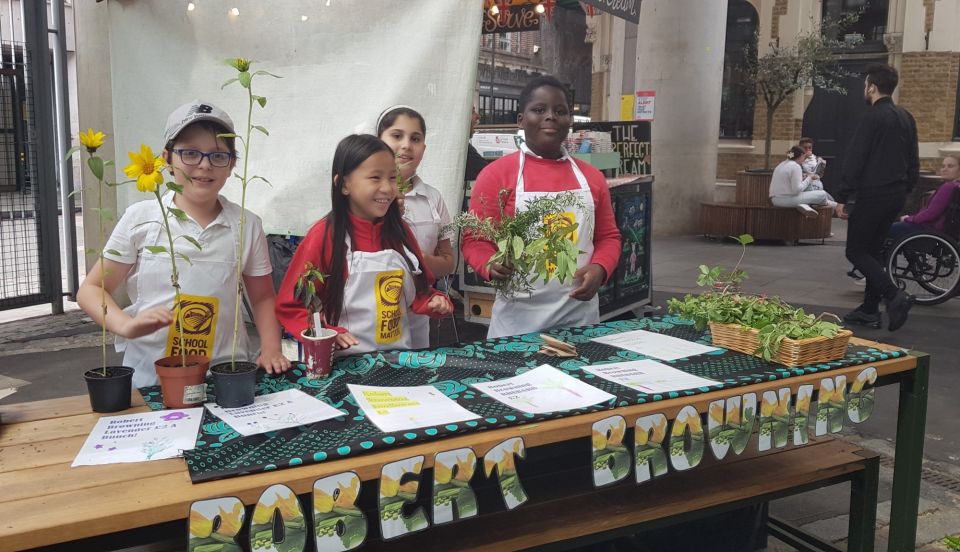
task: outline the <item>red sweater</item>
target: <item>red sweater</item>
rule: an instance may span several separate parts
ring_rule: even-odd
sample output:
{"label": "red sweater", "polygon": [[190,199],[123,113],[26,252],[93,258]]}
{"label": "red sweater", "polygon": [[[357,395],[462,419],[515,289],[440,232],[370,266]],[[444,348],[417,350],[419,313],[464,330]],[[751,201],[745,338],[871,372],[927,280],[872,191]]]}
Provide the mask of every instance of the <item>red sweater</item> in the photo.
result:
{"label": "red sweater", "polygon": [[[332,256],[332,235],[324,242],[327,219],[322,219],[312,227],[297,248],[277,296],[275,311],[276,317],[285,330],[299,340],[301,332],[307,329],[307,312],[302,302],[294,298],[295,285],[300,273],[297,267],[303,267],[308,260],[318,267],[321,272],[329,275]],[[374,223],[350,214],[350,219],[353,226],[352,250],[364,252],[380,252],[382,221]],[[414,313],[436,317],[432,312],[427,309],[427,304],[433,296],[446,297],[441,293],[432,289],[426,295],[417,295],[410,308]],[[408,237],[427,279],[428,285],[432,286],[435,280],[431,270],[422,262],[422,254],[409,228],[404,224]],[[345,333],[349,328],[329,326],[341,333]],[[317,289],[318,296],[322,290]]]}
{"label": "red sweater", "polygon": [[[607,279],[611,277],[618,264],[621,252],[621,236],[616,224],[606,179],[600,171],[585,162],[575,159],[578,166],[585,176],[593,198],[595,213],[594,238],[594,251],[590,262],[605,268]],[[515,214],[516,184],[519,166],[519,152],[501,158],[486,166],[479,175],[474,187],[470,203],[470,210],[481,217],[499,218],[498,195],[501,189],[510,191],[506,196],[504,212],[511,217]],[[528,155],[525,160],[524,173],[525,190],[529,192],[562,191],[578,190],[579,186],[568,161],[543,159]],[[494,243],[464,234],[462,245],[463,257],[483,279],[489,280],[487,263],[497,249]]]}

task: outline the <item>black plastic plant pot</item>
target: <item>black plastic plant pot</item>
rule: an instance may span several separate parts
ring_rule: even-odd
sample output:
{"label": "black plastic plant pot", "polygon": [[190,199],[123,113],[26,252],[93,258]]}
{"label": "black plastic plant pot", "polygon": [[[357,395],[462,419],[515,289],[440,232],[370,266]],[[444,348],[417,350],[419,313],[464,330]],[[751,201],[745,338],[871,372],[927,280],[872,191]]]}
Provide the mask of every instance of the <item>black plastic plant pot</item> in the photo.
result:
{"label": "black plastic plant pot", "polygon": [[250,405],[254,400],[258,365],[252,362],[225,362],[213,366],[210,370],[213,379],[216,402],[219,406],[226,408],[235,408]]}
{"label": "black plastic plant pot", "polygon": [[84,373],[92,410],[99,413],[107,413],[125,410],[131,407],[131,392],[133,368],[122,366],[108,366],[105,370],[101,368],[90,370]]}

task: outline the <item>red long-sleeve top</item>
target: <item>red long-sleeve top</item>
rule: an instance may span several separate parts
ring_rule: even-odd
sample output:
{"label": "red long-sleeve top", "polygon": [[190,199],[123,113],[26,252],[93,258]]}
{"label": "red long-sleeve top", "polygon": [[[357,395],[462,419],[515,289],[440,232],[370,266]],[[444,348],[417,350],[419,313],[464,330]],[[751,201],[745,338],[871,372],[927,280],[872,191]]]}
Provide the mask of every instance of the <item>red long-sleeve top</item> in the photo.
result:
{"label": "red long-sleeve top", "polygon": [[[600,265],[606,272],[607,280],[612,276],[618,264],[621,251],[621,236],[616,224],[606,179],[599,170],[585,162],[574,159],[587,181],[594,202],[595,218],[593,241],[594,249],[590,262]],[[499,190],[507,190],[504,211],[509,217],[515,215],[516,184],[519,167],[519,152],[501,158],[485,167],[477,178],[470,201],[470,210],[479,216],[499,219]],[[527,192],[558,192],[578,190],[579,185],[568,161],[548,159],[527,155],[524,166],[524,187]],[[487,263],[497,249],[493,242],[465,234],[461,244],[464,258],[485,281],[489,279]]]}
{"label": "red long-sleeve top", "polygon": [[[325,240],[327,219],[322,219],[310,229],[296,250],[277,296],[275,311],[276,317],[285,330],[299,340],[301,332],[307,329],[307,312],[302,302],[294,297],[295,284],[302,268],[308,261],[319,267],[321,273],[329,274],[332,258],[332,235]],[[382,251],[381,242],[382,221],[372,222],[355,216],[351,213],[350,218],[353,228],[352,246],[353,251],[370,252]],[[435,279],[429,268],[423,263],[421,251],[409,228],[404,224],[409,241],[431,288],[427,294],[418,294],[409,309],[415,313],[435,317],[439,317],[427,309],[427,304],[433,296],[440,296],[449,301],[441,292],[431,289]],[[340,333],[345,333],[349,328],[328,326]],[[319,295],[324,284],[321,284],[321,289],[316,290]]]}

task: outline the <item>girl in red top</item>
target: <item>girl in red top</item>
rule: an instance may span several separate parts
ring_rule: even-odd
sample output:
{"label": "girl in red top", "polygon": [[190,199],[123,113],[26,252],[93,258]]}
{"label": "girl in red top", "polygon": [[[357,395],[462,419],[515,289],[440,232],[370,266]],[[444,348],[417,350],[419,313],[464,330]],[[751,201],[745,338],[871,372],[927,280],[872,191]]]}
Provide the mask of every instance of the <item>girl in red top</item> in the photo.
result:
{"label": "girl in red top", "polygon": [[452,313],[452,304],[444,295],[431,289],[434,277],[423,262],[420,250],[410,230],[404,222],[395,199],[398,193],[395,181],[396,168],[392,150],[381,140],[371,135],[352,135],[340,141],[334,156],[332,173],[331,212],[310,229],[297,249],[280,289],[276,307],[277,318],[288,332],[298,337],[307,326],[307,313],[302,303],[294,297],[295,283],[307,261],[313,262],[327,277],[317,292],[323,303],[323,317],[327,324],[338,332],[336,343],[338,349],[354,348],[351,353],[383,349],[406,349],[412,347],[408,321],[410,312],[438,317]]}
{"label": "girl in red top", "polygon": [[[581,252],[573,281],[565,284],[552,280],[546,284],[538,281],[530,295],[522,293],[510,298],[496,295],[487,338],[524,334],[555,327],[585,325],[599,322],[598,289],[612,275],[620,258],[621,238],[614,217],[607,183],[602,173],[588,164],[570,157],[562,146],[571,126],[569,92],[555,77],[543,76],[532,80],[520,94],[518,124],[523,130],[525,142],[521,146],[521,151],[501,158],[487,166],[479,175],[471,197],[470,210],[482,217],[499,217],[500,190],[506,190],[504,212],[511,216],[537,196],[572,190],[578,195],[582,208],[571,209],[579,226],[576,237],[577,245]],[[465,235],[462,246],[465,260],[485,279],[507,279],[511,269],[489,261],[497,246],[491,242]]]}

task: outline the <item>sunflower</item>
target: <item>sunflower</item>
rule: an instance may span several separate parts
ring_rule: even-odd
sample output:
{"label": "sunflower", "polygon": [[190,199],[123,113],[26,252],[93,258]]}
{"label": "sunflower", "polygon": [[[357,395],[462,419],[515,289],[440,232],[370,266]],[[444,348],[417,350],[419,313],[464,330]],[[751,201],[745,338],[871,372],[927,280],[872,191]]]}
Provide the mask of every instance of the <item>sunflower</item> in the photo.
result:
{"label": "sunflower", "polygon": [[128,178],[136,179],[136,188],[142,192],[155,192],[159,185],[163,184],[163,177],[161,171],[165,163],[161,157],[155,156],[149,146],[142,144],[139,153],[135,152],[128,152],[131,163],[123,169]]}
{"label": "sunflower", "polygon": [[81,145],[87,149],[88,153],[92,154],[96,152],[98,148],[102,146],[106,135],[101,131],[95,131],[91,128],[88,128],[86,132],[81,131],[79,134],[79,138]]}

